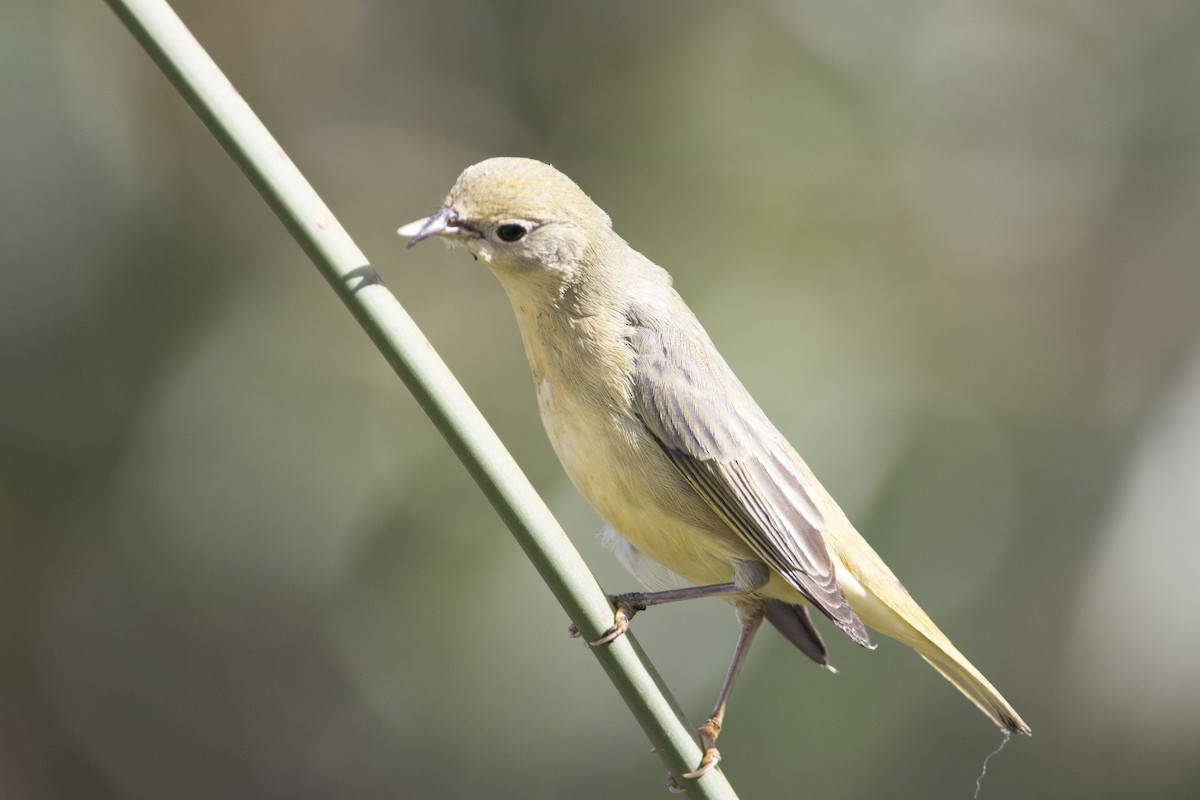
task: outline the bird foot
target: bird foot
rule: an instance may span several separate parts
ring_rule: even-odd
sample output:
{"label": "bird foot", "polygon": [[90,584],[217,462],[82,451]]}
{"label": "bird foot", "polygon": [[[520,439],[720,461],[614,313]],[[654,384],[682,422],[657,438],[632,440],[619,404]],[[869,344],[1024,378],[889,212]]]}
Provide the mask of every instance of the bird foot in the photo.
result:
{"label": "bird foot", "polygon": [[[635,592],[621,595],[613,595],[609,597],[615,608],[613,625],[599,638],[588,643],[592,646],[601,646],[609,644],[619,638],[627,632],[631,620],[638,611],[644,610],[647,606],[644,600],[644,594]],[[573,624],[568,627],[568,635],[572,638],[577,638],[581,635],[579,629]]]}
{"label": "bird foot", "polygon": [[715,767],[722,757],[715,746],[716,740],[720,732],[721,724],[718,719],[710,717],[698,730],[699,737],[701,744],[704,748],[704,754],[697,769],[684,774],[683,777],[691,779],[699,778]]}
{"label": "bird foot", "polygon": [[697,769],[683,774],[683,778],[693,779],[697,779],[708,773],[711,769],[717,765],[721,758],[719,751],[714,747],[708,747],[705,751],[700,763]]}

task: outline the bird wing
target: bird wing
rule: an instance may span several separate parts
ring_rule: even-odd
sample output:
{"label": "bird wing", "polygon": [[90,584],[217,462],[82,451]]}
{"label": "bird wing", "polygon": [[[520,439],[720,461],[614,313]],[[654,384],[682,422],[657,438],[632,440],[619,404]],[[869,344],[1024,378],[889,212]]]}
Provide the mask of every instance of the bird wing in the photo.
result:
{"label": "bird wing", "polygon": [[634,412],[690,486],[737,535],[762,560],[858,643],[871,647],[864,625],[850,608],[837,580],[832,559],[820,531],[827,525],[822,509],[824,492],[792,448],[762,412],[696,323],[696,330],[645,325],[631,315],[627,341],[634,352],[636,365],[631,385]]}

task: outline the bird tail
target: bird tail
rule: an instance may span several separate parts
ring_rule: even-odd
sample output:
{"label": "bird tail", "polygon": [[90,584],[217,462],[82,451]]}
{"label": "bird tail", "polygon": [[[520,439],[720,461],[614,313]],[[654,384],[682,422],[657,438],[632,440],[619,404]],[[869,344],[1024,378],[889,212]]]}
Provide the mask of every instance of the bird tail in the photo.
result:
{"label": "bird tail", "polygon": [[1000,727],[1005,730],[1026,735],[1031,734],[1031,730],[1014,709],[992,685],[943,635],[939,643],[926,636],[920,635],[920,640],[911,644],[918,654]]}
{"label": "bird tail", "polygon": [[853,609],[867,626],[909,646],[972,702],[998,726],[1007,731],[1028,735],[1032,731],[1012,707],[992,685],[954,646],[910,596],[903,586],[864,541],[858,552],[875,558],[859,557],[856,573],[846,570],[839,573],[839,581]]}

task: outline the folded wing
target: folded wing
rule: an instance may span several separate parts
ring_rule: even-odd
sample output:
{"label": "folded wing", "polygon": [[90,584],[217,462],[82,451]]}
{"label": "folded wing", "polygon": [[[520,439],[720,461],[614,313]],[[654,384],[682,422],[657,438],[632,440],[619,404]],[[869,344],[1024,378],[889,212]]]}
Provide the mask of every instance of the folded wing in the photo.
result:
{"label": "folded wing", "polygon": [[636,356],[632,393],[635,413],[686,481],[757,557],[776,572],[858,643],[871,646],[863,624],[850,608],[836,578],[833,562],[821,534],[825,524],[823,493],[794,450],[777,431],[699,329],[658,330],[631,318],[628,341]]}

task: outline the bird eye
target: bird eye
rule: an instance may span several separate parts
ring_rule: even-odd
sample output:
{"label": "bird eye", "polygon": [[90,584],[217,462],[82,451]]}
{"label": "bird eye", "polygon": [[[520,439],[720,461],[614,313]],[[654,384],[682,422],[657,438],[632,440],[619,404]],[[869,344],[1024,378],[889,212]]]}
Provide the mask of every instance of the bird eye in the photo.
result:
{"label": "bird eye", "polygon": [[496,234],[499,239],[505,242],[515,242],[521,239],[528,233],[528,229],[523,225],[512,223],[500,225],[496,230]]}

